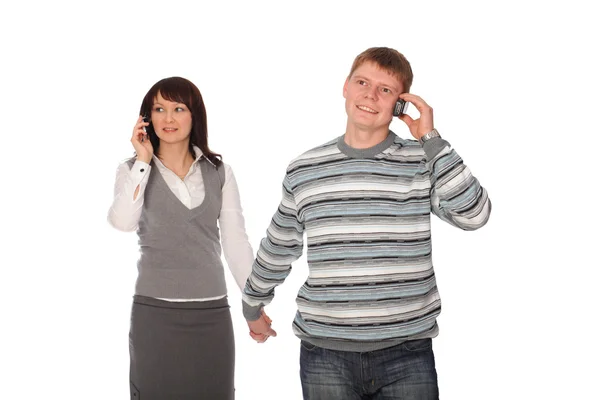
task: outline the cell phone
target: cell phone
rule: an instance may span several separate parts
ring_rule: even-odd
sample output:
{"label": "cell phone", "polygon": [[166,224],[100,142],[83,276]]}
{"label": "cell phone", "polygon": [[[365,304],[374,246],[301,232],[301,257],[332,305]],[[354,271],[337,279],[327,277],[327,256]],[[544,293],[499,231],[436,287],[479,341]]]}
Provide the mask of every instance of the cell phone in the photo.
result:
{"label": "cell phone", "polygon": [[[146,127],[144,125],[143,130],[145,133],[146,131],[146,134],[142,136],[142,138],[141,142],[144,142],[148,135]],[[143,122],[149,122],[149,118],[147,116],[143,116]]]}
{"label": "cell phone", "polygon": [[398,99],[393,110],[393,116],[399,116],[405,114],[408,108],[409,102],[405,101],[401,99]]}

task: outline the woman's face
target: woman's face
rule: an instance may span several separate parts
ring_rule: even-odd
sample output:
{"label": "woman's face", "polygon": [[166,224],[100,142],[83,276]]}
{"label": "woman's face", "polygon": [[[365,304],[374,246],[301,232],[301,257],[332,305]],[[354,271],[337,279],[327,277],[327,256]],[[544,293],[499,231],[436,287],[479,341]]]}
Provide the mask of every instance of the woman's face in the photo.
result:
{"label": "woman's face", "polygon": [[160,140],[169,143],[175,143],[188,140],[192,126],[192,115],[190,110],[185,104],[170,101],[163,98],[159,91],[152,107],[151,118],[154,129]]}

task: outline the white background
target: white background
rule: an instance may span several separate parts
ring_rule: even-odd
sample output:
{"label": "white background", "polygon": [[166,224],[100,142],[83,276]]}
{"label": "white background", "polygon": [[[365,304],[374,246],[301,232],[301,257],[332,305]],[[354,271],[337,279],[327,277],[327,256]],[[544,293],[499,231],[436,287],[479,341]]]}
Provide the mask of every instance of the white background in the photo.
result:
{"label": "white background", "polygon": [[[302,152],[344,133],[345,117],[342,87],[354,57],[369,46],[390,46],[407,55],[415,75],[412,91],[433,105],[437,130],[451,143],[490,194],[494,208],[488,225],[476,232],[464,232],[433,218],[434,262],[443,305],[439,337],[433,340],[442,399],[598,399],[598,266],[597,154],[598,150],[598,21],[587,2],[440,2],[371,1],[215,2],[17,2],[3,5],[0,19],[1,61],[0,65],[1,189],[1,264],[0,399],[128,399],[128,330],[137,259],[136,235],[113,231],[106,222],[117,164],[132,154],[129,138],[144,94],[157,80],[174,75],[188,78],[199,86],[207,106],[210,144],[233,168],[240,187],[250,240],[255,252],[280,199],[280,184],[289,161]],[[291,332],[295,294],[308,273],[302,257],[267,309],[280,336],[258,346],[248,336],[237,289],[228,275],[237,346],[236,383],[237,399],[301,399],[298,365],[299,342]],[[395,120],[391,128],[402,137],[410,136],[402,121]]]}

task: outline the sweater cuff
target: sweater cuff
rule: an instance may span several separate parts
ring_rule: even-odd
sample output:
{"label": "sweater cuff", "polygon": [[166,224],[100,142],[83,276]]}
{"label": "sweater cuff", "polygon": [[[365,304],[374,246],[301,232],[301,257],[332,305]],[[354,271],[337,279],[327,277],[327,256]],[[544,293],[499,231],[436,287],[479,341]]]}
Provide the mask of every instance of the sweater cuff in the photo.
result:
{"label": "sweater cuff", "polygon": [[440,152],[446,147],[451,145],[448,142],[440,137],[436,137],[426,141],[423,145],[423,148],[425,152],[426,157],[428,161],[431,160]]}
{"label": "sweater cuff", "polygon": [[245,301],[242,300],[242,306],[243,314],[244,316],[247,321],[254,321],[258,320],[261,316],[261,311],[263,307],[263,306],[262,302],[259,306],[252,306],[248,305]]}

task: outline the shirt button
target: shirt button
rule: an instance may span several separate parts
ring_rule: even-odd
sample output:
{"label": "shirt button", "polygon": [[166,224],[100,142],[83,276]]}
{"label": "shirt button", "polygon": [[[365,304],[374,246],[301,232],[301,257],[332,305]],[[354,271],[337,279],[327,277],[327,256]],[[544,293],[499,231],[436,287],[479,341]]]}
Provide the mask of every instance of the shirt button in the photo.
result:
{"label": "shirt button", "polygon": [[143,167],[141,170],[140,168],[140,172],[144,172],[145,170]]}

